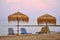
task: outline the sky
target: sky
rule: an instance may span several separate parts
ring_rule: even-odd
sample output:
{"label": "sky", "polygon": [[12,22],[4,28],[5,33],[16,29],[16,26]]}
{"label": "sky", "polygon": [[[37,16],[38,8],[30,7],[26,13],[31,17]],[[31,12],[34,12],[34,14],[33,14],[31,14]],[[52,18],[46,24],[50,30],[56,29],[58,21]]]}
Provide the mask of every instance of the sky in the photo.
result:
{"label": "sky", "polygon": [[[57,20],[57,24],[60,19],[60,14],[59,16],[60,12],[60,7],[59,9],[60,6],[60,2],[59,4],[60,0],[0,0],[0,20],[2,20],[6,19],[7,20],[8,15],[12,14],[19,11],[20,12],[21,12],[29,16],[30,20],[30,21],[35,20],[36,22],[37,17],[41,16],[42,15],[47,13],[56,17],[58,21]],[[33,22],[32,21],[32,23],[33,23]]]}
{"label": "sky", "polygon": [[[60,0],[0,0],[0,19],[1,21],[0,21],[0,25],[2,25],[3,23],[2,23],[2,20],[7,20],[8,19],[8,15],[12,14],[19,11],[19,12],[22,12],[23,14],[26,14],[27,16],[29,16],[30,19],[29,19],[29,23],[28,24],[37,24],[37,17],[38,17],[44,14],[46,14],[47,13],[53,16],[55,16],[57,20],[57,24],[60,24],[60,21],[59,20],[60,20]],[[4,24],[5,24],[5,23]]]}

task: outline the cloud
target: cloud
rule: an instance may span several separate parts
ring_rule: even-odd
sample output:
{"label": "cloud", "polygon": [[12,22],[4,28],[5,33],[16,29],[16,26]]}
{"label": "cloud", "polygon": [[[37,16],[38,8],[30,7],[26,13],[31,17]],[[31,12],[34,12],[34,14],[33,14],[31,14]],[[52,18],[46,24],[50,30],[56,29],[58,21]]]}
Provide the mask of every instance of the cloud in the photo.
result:
{"label": "cloud", "polygon": [[[18,3],[18,2],[21,3],[19,4],[21,6],[20,4],[22,4],[25,8],[36,8],[36,9],[51,9],[55,7],[57,3],[56,2],[55,0],[6,0],[7,3]],[[17,7],[18,5],[16,5]],[[11,6],[13,6],[11,5]],[[11,8],[13,8],[11,7]],[[16,8],[16,7],[15,7]]]}

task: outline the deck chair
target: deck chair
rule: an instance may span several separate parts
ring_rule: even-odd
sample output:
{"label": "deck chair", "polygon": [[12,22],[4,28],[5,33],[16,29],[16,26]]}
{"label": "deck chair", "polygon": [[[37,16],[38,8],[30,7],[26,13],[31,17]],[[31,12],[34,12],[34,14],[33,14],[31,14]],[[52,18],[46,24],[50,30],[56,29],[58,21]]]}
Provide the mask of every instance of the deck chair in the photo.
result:
{"label": "deck chair", "polygon": [[21,28],[21,34],[33,34],[31,33],[27,33],[26,29],[25,28]]}
{"label": "deck chair", "polygon": [[12,28],[8,28],[8,35],[14,35],[14,30]]}
{"label": "deck chair", "polygon": [[25,28],[21,28],[21,34],[27,34],[27,32]]}

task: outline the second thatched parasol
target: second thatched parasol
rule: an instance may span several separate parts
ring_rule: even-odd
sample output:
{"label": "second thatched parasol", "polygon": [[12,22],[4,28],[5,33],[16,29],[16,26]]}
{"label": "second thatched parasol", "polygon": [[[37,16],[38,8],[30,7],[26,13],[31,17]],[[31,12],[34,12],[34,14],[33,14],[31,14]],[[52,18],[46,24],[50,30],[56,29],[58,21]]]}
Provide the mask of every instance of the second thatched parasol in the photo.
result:
{"label": "second thatched parasol", "polygon": [[[46,29],[46,33],[49,29],[47,24],[50,23],[48,24],[52,24],[56,25],[56,18],[48,14],[44,14],[44,15],[38,17],[37,20],[37,24],[41,24],[46,23],[46,25],[43,29],[42,27],[42,30],[45,30]],[[48,29],[47,30],[47,28],[48,28]],[[45,28],[45,29],[44,29],[44,28]]]}
{"label": "second thatched parasol", "polygon": [[18,22],[17,27],[18,25],[17,30],[19,36],[19,21],[29,22],[27,21],[29,21],[29,17],[26,15],[20,12],[15,12],[15,13],[8,16],[8,22],[13,21],[17,21]]}

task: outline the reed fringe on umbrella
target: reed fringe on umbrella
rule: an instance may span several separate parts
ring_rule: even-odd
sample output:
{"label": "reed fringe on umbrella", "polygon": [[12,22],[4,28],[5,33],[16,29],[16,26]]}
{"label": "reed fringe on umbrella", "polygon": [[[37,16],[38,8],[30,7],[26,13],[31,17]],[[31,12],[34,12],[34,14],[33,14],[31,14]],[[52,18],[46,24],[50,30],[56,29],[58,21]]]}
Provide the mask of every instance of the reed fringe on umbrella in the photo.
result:
{"label": "reed fringe on umbrella", "polygon": [[20,20],[27,22],[29,21],[29,17],[26,15],[22,13],[18,12],[15,13],[8,16],[8,20],[9,22],[12,21],[16,21],[17,20],[22,21]]}
{"label": "reed fringe on umbrella", "polygon": [[40,24],[46,23],[46,22],[50,24],[56,24],[56,18],[48,14],[44,14],[44,15],[38,17],[37,19],[37,23]]}

